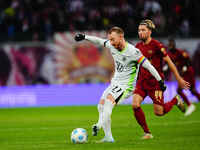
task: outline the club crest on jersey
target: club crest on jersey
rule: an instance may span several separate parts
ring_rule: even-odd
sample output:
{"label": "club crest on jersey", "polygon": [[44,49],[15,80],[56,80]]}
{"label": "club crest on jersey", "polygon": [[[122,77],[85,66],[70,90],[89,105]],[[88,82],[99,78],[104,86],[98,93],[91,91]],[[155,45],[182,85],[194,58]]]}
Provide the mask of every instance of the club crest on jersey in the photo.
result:
{"label": "club crest on jersey", "polygon": [[123,56],[122,61],[126,61],[126,57],[124,57]]}
{"label": "club crest on jersey", "polygon": [[148,50],[148,53],[151,54],[154,52],[152,50]]}

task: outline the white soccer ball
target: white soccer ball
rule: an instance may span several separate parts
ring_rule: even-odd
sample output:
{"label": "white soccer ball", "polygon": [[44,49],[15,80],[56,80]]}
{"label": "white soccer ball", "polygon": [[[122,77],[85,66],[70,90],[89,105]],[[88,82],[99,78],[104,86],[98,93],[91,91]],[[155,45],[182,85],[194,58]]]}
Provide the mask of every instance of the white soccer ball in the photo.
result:
{"label": "white soccer ball", "polygon": [[71,139],[72,143],[76,143],[74,144],[79,143],[86,143],[88,139],[88,134],[86,130],[86,129],[81,128],[77,128],[73,130],[71,134]]}

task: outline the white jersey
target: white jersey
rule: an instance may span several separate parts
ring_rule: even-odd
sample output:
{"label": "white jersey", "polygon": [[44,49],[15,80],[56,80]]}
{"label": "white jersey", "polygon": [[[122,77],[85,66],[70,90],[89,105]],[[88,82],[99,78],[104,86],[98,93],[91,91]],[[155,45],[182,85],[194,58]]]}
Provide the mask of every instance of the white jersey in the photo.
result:
{"label": "white jersey", "polygon": [[121,87],[124,88],[129,88],[133,89],[133,86],[135,86],[139,69],[139,65],[145,58],[137,48],[131,44],[130,45],[127,41],[125,48],[121,51],[118,50],[111,45],[109,41],[106,41],[104,44],[105,47],[109,48],[109,49],[114,60],[115,67],[115,71],[112,80],[111,78],[111,83],[119,85],[123,86]]}
{"label": "white jersey", "polygon": [[145,58],[137,48],[133,45],[126,42],[126,44],[125,48],[121,51],[117,50],[116,48],[111,45],[109,40],[102,39],[97,37],[91,36],[86,35],[85,38],[86,39],[93,42],[101,45],[108,48],[109,49],[114,60],[115,68],[114,74],[111,80],[111,84],[120,85],[120,86],[123,90],[130,89],[128,90],[133,90],[133,86],[135,86],[140,63],[142,63],[145,59]]}
{"label": "white jersey", "polygon": [[143,61],[143,67],[150,71],[153,76],[159,81],[162,79],[156,70],[150,63],[142,54],[139,49],[135,48],[136,47],[132,45],[127,42],[124,49],[120,51],[111,45],[109,40],[102,39],[94,36],[91,36],[85,35],[85,39],[108,48],[109,49],[114,60],[115,66],[115,70],[112,80],[111,78],[111,83],[107,89],[103,92],[102,99],[106,99],[106,98],[108,94],[112,94],[116,102],[121,101],[127,98],[131,95],[132,95],[133,87],[135,87],[140,65]]}

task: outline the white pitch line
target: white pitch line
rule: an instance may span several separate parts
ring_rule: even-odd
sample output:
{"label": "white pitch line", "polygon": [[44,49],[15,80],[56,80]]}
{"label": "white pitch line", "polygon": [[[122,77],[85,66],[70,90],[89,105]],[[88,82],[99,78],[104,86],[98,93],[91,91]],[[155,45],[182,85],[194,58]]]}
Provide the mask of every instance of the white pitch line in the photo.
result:
{"label": "white pitch line", "polygon": [[[24,127],[20,128],[15,128],[9,127],[11,128],[0,128],[0,132],[3,131],[23,131],[21,130],[25,131],[30,130],[28,131],[37,130],[60,130],[67,129],[67,127],[42,127],[28,128]],[[175,122],[159,123],[153,123],[150,125],[160,126],[164,126],[162,125],[166,126],[170,126],[181,125],[187,125],[196,124],[200,124],[200,121],[198,120],[194,121],[187,121]]]}
{"label": "white pitch line", "polygon": [[198,120],[194,121],[186,121],[174,122],[176,121],[172,122],[158,123],[153,123],[151,124],[156,126],[159,125],[169,126],[174,125],[182,125],[187,124],[185,125],[194,124],[200,124],[200,121]]}
{"label": "white pitch line", "polygon": [[21,131],[21,130],[25,131],[40,130],[59,130],[68,129],[65,127],[41,127],[29,128],[24,127],[20,128],[6,128],[2,129],[1,127],[0,132],[3,131]]}

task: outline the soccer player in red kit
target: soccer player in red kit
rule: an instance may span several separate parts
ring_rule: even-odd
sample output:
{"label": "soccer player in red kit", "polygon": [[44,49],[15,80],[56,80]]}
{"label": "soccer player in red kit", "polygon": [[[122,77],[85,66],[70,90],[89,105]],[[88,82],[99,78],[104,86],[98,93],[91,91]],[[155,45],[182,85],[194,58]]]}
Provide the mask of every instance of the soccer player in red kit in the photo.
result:
{"label": "soccer player in red kit", "polygon": [[[168,41],[168,50],[169,48],[168,54],[171,59],[175,64],[178,70],[185,81],[189,82],[191,86],[190,89],[191,93],[197,97],[200,102],[200,95],[197,91],[195,87],[195,77],[194,70],[191,64],[191,59],[190,61],[189,55],[186,51],[179,49],[176,48],[176,44],[174,39],[172,38],[171,37]],[[182,97],[184,101],[188,106],[187,111],[186,109],[185,116],[186,116],[190,115],[194,110],[195,112],[195,105],[191,104],[191,103],[183,92],[181,87],[179,86],[177,89],[178,94]]]}
{"label": "soccer player in red kit", "polygon": [[[141,107],[141,104],[147,95],[148,96],[153,100],[154,111],[155,115],[159,116],[163,116],[164,115],[170,111],[174,105],[177,105],[179,109],[183,112],[185,112],[185,108],[183,103],[180,98],[178,94],[170,101],[166,103],[164,103],[163,91],[160,89],[159,85],[156,81],[151,74],[150,74],[143,68],[141,68],[139,74],[134,92],[132,105],[135,117],[140,126],[142,127],[144,131],[144,135],[141,139],[148,139],[153,138],[153,137],[147,125],[144,113]],[[174,74],[181,88],[183,88],[188,89],[190,85],[189,84],[189,83],[182,79],[182,78],[179,74],[175,66],[168,55],[165,48],[160,42],[156,40],[151,37],[152,30],[155,29],[155,26],[151,20],[144,20],[139,24],[138,31],[139,37],[141,41],[141,42],[137,43],[136,46],[142,53],[152,64],[157,70],[161,77],[164,78],[162,67],[163,59],[169,66],[169,67]]]}

